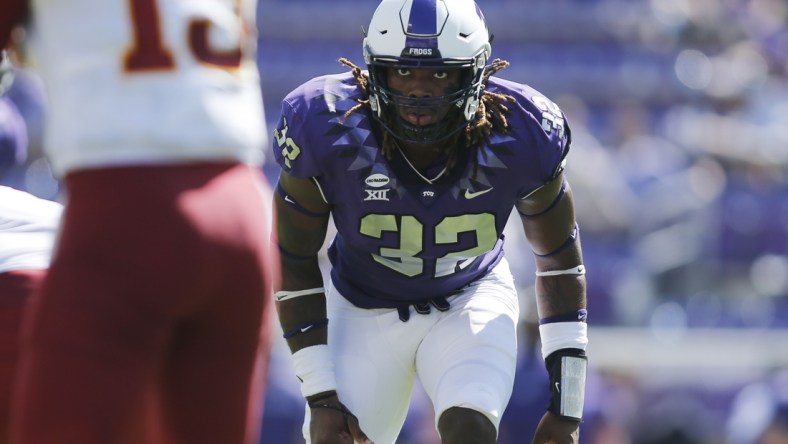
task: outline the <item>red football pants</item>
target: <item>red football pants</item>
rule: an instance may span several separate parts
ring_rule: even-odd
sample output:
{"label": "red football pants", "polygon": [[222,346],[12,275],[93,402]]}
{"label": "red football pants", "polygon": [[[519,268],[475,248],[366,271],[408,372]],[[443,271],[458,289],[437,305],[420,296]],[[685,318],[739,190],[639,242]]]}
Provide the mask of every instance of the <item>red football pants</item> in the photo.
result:
{"label": "red football pants", "polygon": [[42,282],[45,274],[45,270],[15,270],[0,273],[0,444],[8,443],[8,431],[10,412],[12,386],[17,365],[19,350],[19,331],[24,308]]}
{"label": "red football pants", "polygon": [[269,255],[270,223],[267,188],[259,171],[240,165],[207,164],[184,166],[130,167],[83,171],[67,176],[68,198],[59,242],[39,298],[35,298],[23,328],[24,352],[20,360],[11,433],[13,444],[237,444],[254,442],[261,422],[263,389],[270,340],[271,284],[273,272]]}

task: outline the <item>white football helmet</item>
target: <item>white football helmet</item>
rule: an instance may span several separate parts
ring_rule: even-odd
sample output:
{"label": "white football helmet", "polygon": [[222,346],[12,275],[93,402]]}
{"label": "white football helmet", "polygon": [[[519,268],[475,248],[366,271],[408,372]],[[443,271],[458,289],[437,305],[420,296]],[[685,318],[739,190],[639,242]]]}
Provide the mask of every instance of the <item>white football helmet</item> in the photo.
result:
{"label": "white football helmet", "polygon": [[[367,34],[363,42],[363,53],[369,72],[369,84],[370,102],[375,117],[395,138],[414,143],[433,143],[445,140],[463,128],[474,119],[482,92],[482,76],[491,53],[490,38],[484,17],[474,0],[383,0],[377,8],[371,20]],[[391,91],[386,83],[385,68],[401,68],[416,69],[464,70],[463,84],[457,91],[440,97],[420,98],[405,97]],[[448,104],[455,105],[457,109],[440,122],[425,126],[414,125],[399,117],[396,107],[426,108],[443,107]]]}

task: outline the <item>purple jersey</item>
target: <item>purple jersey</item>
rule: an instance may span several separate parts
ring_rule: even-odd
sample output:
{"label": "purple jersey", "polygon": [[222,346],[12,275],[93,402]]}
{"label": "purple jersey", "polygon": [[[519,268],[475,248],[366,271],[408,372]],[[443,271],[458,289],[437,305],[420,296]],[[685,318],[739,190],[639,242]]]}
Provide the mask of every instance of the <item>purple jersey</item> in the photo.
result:
{"label": "purple jersey", "polygon": [[564,117],[556,105],[528,86],[491,77],[485,90],[514,96],[516,103],[508,102],[510,131],[506,134],[494,134],[488,142],[477,150],[463,150],[451,172],[430,183],[419,176],[398,152],[388,161],[382,154],[366,107],[345,118],[344,113],[357,104],[361,94],[352,75],[348,73],[318,77],[298,87],[285,98],[273,145],[276,160],[287,173],[300,178],[315,178],[332,210],[337,233],[328,250],[332,265],[331,278],[337,289],[355,305],[365,308],[396,307],[448,295],[486,274],[503,257],[503,231],[515,203],[557,175],[569,148],[569,136]]}

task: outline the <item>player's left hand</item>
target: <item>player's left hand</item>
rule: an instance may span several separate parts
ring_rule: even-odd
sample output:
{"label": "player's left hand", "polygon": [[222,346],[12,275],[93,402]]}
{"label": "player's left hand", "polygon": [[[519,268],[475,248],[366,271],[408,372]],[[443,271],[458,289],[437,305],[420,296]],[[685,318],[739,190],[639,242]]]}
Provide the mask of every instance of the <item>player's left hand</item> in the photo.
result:
{"label": "player's left hand", "polygon": [[544,414],[537,427],[532,444],[579,444],[579,422],[563,419],[549,411]]}

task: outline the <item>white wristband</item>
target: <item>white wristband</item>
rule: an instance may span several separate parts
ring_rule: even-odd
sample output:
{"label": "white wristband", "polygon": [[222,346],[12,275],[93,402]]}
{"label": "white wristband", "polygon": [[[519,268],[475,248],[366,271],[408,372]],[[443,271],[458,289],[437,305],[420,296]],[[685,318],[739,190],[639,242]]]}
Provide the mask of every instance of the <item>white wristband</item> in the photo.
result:
{"label": "white wristband", "polygon": [[564,275],[574,275],[581,276],[586,274],[586,270],[584,265],[579,265],[572,268],[561,270],[536,271],[535,275],[539,277],[559,276]]}
{"label": "white wristband", "polygon": [[587,332],[587,323],[583,322],[558,322],[539,325],[539,329],[542,345],[542,352],[543,358],[547,358],[550,354],[559,349],[570,348],[580,349],[585,351],[588,343]]}
{"label": "white wristband", "polygon": [[317,345],[306,347],[297,351],[292,355],[295,372],[301,383],[301,392],[304,397],[310,396],[327,391],[336,390],[336,381],[330,351],[328,345],[324,344]]}
{"label": "white wristband", "polygon": [[303,296],[314,294],[323,293],[324,291],[324,287],[315,288],[295,291],[278,291],[274,293],[274,297],[275,297],[277,301],[282,301]]}

